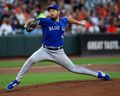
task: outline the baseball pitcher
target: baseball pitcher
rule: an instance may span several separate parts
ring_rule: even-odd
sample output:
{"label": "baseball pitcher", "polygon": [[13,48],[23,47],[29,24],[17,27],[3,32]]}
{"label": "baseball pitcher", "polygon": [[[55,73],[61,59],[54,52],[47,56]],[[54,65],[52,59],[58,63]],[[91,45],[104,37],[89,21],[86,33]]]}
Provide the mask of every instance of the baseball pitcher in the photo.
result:
{"label": "baseball pitcher", "polygon": [[19,85],[23,77],[28,71],[32,65],[38,62],[47,60],[55,62],[60,65],[72,72],[76,73],[89,75],[94,76],[100,79],[105,80],[109,80],[112,78],[109,75],[100,71],[94,71],[81,66],[74,65],[72,61],[69,59],[65,53],[63,48],[64,44],[63,37],[64,39],[64,34],[66,27],[67,24],[69,23],[76,24],[84,26],[86,25],[86,21],[84,20],[78,21],[72,18],[66,17],[67,16],[61,17],[60,16],[60,10],[58,5],[55,4],[53,5],[48,6],[47,10],[49,11],[49,18],[37,18],[30,19],[25,23],[25,27],[28,32],[32,32],[36,27],[38,25],[40,25],[43,31],[43,37],[42,44],[41,48],[36,51],[36,52],[32,54],[24,64],[20,71],[16,77],[16,79],[11,82],[11,83],[7,85],[5,89],[8,91],[10,91],[14,89],[14,87]]}

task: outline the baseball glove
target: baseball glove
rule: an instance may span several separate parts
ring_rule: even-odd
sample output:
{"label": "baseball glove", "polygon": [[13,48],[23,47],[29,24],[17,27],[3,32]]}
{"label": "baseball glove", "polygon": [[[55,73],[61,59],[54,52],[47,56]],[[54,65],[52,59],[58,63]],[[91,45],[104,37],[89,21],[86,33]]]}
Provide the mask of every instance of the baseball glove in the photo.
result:
{"label": "baseball glove", "polygon": [[32,22],[26,27],[25,28],[27,32],[31,32],[32,31],[36,28],[37,24],[36,19]]}

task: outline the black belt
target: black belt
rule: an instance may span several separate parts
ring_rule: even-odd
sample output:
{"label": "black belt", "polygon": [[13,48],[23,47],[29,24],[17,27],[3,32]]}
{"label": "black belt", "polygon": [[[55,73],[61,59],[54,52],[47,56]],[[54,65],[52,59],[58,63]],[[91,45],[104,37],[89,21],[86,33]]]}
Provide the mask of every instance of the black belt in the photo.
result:
{"label": "black belt", "polygon": [[43,45],[43,48],[46,48],[50,50],[58,50],[63,48],[63,46],[57,47],[51,47]]}

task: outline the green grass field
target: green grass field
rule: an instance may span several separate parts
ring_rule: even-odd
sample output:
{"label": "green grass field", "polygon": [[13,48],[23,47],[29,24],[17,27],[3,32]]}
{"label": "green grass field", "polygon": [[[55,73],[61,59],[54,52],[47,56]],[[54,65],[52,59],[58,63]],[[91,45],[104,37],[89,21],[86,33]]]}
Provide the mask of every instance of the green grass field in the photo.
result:
{"label": "green grass field", "polygon": [[[83,80],[96,79],[95,77],[83,75],[71,73],[72,72],[52,72],[50,73],[30,73],[26,74],[21,83],[22,86],[30,85],[35,84],[42,84],[54,82],[64,81],[71,80]],[[75,58],[75,57],[70,59],[76,64],[120,64],[120,57],[100,57],[96,58],[92,57],[93,58],[77,58],[79,57]],[[21,67],[25,61],[25,59],[19,59],[17,60],[12,60],[0,61],[0,66],[1,68],[14,67]],[[0,89],[5,87],[11,80],[14,80],[17,74],[0,74]],[[113,78],[120,78],[120,72],[110,72],[110,74],[112,77]],[[49,62],[43,62],[40,64],[33,65],[36,66],[53,65],[53,63]]]}
{"label": "green grass field", "polygon": [[[97,57],[86,58],[82,58],[76,57],[78,58],[72,57],[74,58],[69,58],[74,62],[72,63],[79,64],[120,64],[120,57],[101,57],[95,58]],[[0,68],[13,67],[21,67],[24,63],[26,59],[19,59],[17,60],[13,60],[9,61],[11,60],[0,61]],[[46,62],[48,61],[44,62],[38,63],[34,65],[32,66],[41,66],[52,65],[56,63]]]}
{"label": "green grass field", "polygon": [[[86,80],[97,79],[97,78],[90,76],[78,74],[76,74],[69,72],[56,72],[52,73],[28,73],[23,79],[21,83],[21,86],[23,86],[37,84],[42,84],[56,82],[63,81],[78,80]],[[7,74],[3,75],[4,74],[0,75],[0,89],[5,87],[10,81],[15,79],[16,74]],[[112,77],[113,78],[120,78],[120,72],[111,72],[110,74]]]}

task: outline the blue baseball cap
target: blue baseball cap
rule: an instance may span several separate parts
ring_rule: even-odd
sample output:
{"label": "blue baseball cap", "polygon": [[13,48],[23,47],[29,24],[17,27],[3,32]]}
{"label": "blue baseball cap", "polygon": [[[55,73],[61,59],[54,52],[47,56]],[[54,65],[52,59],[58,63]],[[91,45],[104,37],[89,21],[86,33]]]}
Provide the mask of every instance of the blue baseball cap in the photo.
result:
{"label": "blue baseball cap", "polygon": [[59,10],[60,9],[58,5],[54,4],[53,5],[49,5],[47,9],[49,11],[51,9]]}

